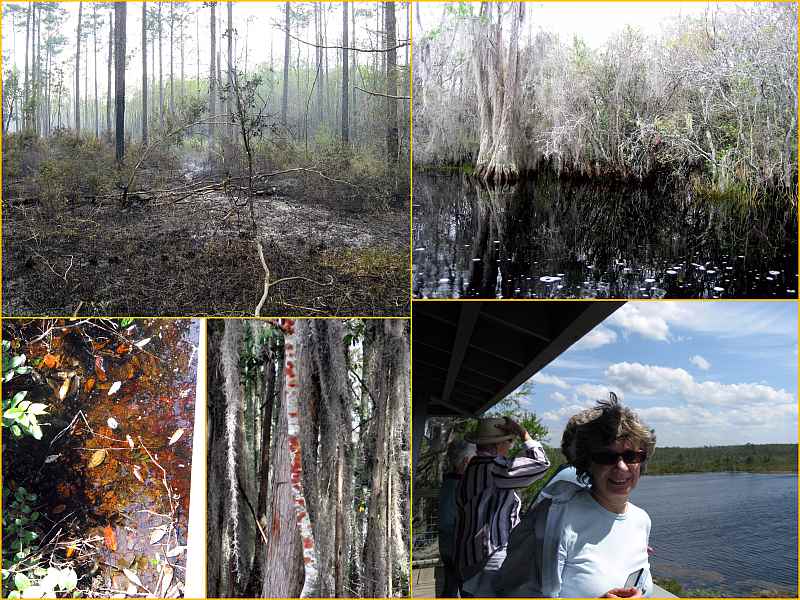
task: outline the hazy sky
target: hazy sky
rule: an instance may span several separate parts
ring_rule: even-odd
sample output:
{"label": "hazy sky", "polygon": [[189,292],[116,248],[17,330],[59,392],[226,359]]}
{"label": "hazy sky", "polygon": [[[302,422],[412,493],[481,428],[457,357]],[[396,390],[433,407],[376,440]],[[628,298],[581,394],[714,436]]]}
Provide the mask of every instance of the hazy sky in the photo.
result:
{"label": "hazy sky", "polygon": [[[701,14],[711,6],[719,3],[695,2],[529,2],[526,17],[530,26],[557,33],[567,40],[577,33],[591,46],[598,47],[604,43],[612,33],[620,30],[627,24],[639,27],[645,32],[657,33],[666,19],[682,15]],[[416,2],[414,6],[420,9],[419,19],[414,18],[415,36],[437,27],[445,3]],[[731,2],[726,6],[734,6]]]}
{"label": "hazy sky", "polygon": [[797,410],[798,316],[796,302],[658,302],[629,302],[533,378],[533,395],[524,402],[525,407],[536,412],[551,431],[550,443],[558,445],[566,419],[614,390],[626,404],[637,410],[649,426],[655,428],[660,446],[689,446],[797,442],[798,414]]}
{"label": "hazy sky", "polygon": [[[285,34],[274,26],[282,21],[282,2],[237,2],[233,6],[237,61],[243,66],[246,38],[248,67],[258,63],[269,63],[271,51],[277,69],[281,69]],[[198,14],[199,37],[194,16],[190,16],[185,31],[188,37],[185,47],[185,57],[187,77],[196,73],[198,40],[200,49],[200,71],[206,74],[210,61],[210,9],[199,2],[188,2],[189,11]],[[127,2],[127,53],[129,58],[128,75],[134,84],[141,76],[141,22],[142,4],[138,2]],[[358,2],[351,5],[358,9],[356,39],[358,47],[372,48],[377,46],[376,2]],[[21,70],[24,66],[24,52],[25,39],[24,18],[17,18],[17,31],[12,40],[10,18],[3,16],[3,54],[12,49],[11,58]],[[62,60],[70,57],[74,62],[75,40],[79,2],[65,2],[60,4],[69,13],[61,32],[70,40],[61,56]],[[341,39],[342,8],[340,3],[325,3],[331,7],[327,14],[327,43],[331,46],[339,44]],[[103,34],[98,36],[98,72],[102,86],[105,81],[105,68],[107,57],[108,24],[109,8],[97,10],[104,18]],[[314,25],[312,9],[310,3],[292,3],[302,7],[306,13],[312,13],[303,31],[291,33],[304,40],[314,42]],[[398,39],[404,39],[406,30],[406,13],[398,3],[396,14]],[[169,64],[169,29],[165,21],[163,29],[165,79]],[[227,22],[227,2],[218,2],[217,14],[222,20],[223,31]],[[303,45],[301,56],[304,60],[308,53],[313,61],[314,47]],[[93,12],[93,2],[83,2],[84,19]],[[402,49],[397,52],[397,64],[405,64],[405,54]],[[169,2],[162,3],[162,14],[165,19],[169,16]],[[335,63],[337,50],[328,50],[328,59],[331,64]],[[359,60],[363,63],[372,60],[373,54],[361,54]],[[179,73],[179,54],[176,42],[175,71]],[[25,7],[27,3],[2,3]],[[93,57],[89,56],[90,70],[93,70]],[[148,64],[153,63],[148,46]],[[223,40],[223,57],[228,43]],[[296,42],[293,41],[292,52],[296,53]],[[90,37],[89,46],[91,52],[93,43]],[[148,2],[148,7],[153,7],[156,3]]]}

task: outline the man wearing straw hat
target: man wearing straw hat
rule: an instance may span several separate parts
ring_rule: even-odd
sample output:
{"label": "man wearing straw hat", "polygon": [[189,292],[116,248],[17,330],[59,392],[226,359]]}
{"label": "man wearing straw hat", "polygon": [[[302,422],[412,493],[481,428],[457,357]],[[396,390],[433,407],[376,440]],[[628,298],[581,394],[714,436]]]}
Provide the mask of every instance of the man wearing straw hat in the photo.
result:
{"label": "man wearing straw hat", "polygon": [[[510,532],[518,524],[521,501],[515,490],[527,487],[545,475],[550,463],[541,444],[532,439],[524,427],[508,417],[493,417],[480,420],[477,433],[472,440],[477,445],[477,453],[467,467],[458,490],[458,518],[456,530],[456,557],[461,575],[464,581],[462,597],[493,597],[497,574],[505,559]],[[516,436],[523,441],[525,448],[523,454],[512,460],[507,457]]]}

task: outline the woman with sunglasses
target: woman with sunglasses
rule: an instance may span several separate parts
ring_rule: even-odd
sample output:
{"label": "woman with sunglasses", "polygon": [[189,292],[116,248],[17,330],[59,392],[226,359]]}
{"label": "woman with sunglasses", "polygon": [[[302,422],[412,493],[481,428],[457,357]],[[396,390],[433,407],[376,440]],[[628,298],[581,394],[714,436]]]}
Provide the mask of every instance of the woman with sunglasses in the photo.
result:
{"label": "woman with sunglasses", "polygon": [[646,512],[629,501],[629,497],[655,447],[655,434],[642,423],[634,412],[620,404],[612,393],[611,398],[596,405],[598,416],[576,427],[571,464],[576,470],[578,481],[589,487],[573,489],[562,498],[555,498],[548,512],[544,538],[541,592],[543,596],[576,598],[599,597],[635,597],[650,596],[653,587],[648,558],[648,541],[651,521]]}

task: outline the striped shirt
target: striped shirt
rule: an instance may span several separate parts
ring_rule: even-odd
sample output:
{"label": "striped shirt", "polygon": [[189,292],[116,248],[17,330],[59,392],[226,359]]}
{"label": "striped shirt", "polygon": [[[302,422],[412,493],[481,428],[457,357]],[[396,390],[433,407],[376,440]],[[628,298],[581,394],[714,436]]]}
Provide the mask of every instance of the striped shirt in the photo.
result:
{"label": "striped shirt", "polygon": [[513,460],[498,456],[477,456],[469,463],[457,493],[458,518],[456,528],[456,559],[462,578],[467,579],[480,572],[490,555],[507,546],[511,530],[518,524],[521,501],[515,490],[526,487],[545,475],[550,463],[539,441],[526,440],[524,453]]}

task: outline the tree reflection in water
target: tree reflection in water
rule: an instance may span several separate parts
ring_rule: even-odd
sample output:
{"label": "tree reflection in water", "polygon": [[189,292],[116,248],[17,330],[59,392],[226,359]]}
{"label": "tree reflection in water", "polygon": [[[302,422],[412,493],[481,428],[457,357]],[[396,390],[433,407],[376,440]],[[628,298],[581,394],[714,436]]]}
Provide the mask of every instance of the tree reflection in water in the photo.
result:
{"label": "tree reflection in water", "polygon": [[543,298],[797,298],[797,213],[778,198],[765,198],[756,206],[721,201],[714,203],[695,198],[687,188],[664,181],[641,185],[609,180],[568,178],[545,172],[514,186],[488,187],[465,175],[436,175],[416,171],[414,178],[414,270],[413,289],[414,297]]}

